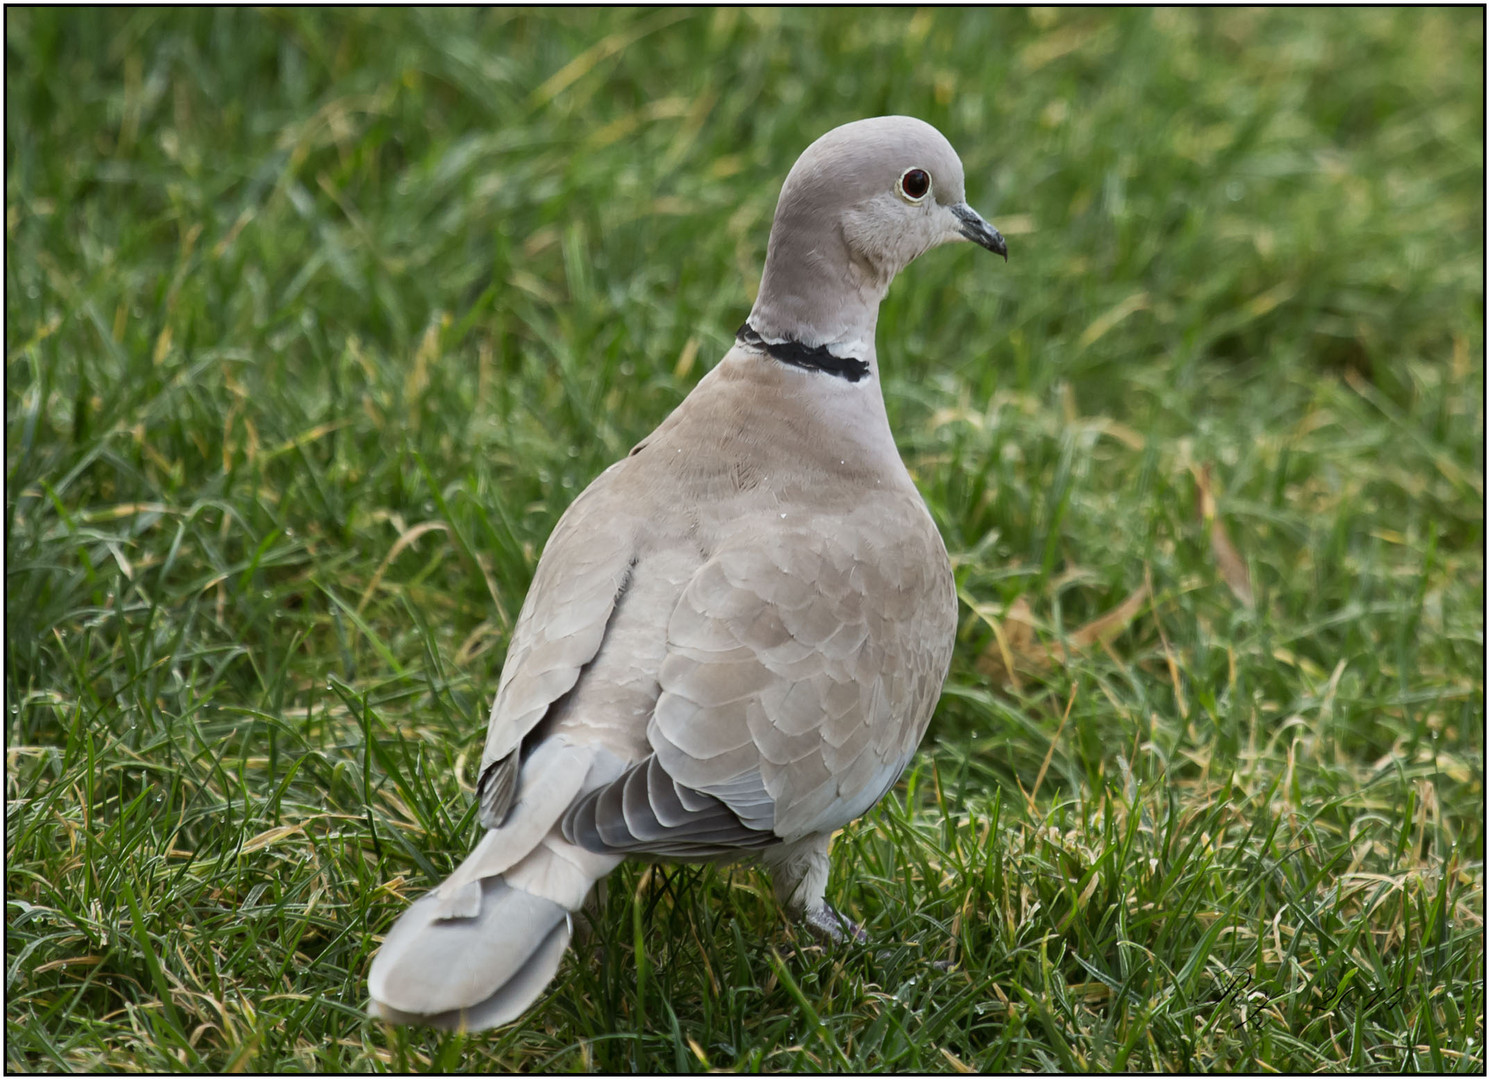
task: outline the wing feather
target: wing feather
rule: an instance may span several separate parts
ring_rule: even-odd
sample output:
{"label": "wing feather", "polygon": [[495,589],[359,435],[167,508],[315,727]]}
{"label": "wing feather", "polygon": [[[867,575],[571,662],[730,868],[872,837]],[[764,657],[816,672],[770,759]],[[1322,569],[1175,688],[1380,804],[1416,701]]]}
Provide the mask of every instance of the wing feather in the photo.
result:
{"label": "wing feather", "polygon": [[[722,546],[688,583],[669,622],[669,653],[658,674],[661,691],[647,734],[658,762],[679,786],[714,797],[753,820],[761,820],[769,799],[770,829],[784,840],[839,827],[874,804],[904,767],[926,728],[950,660],[956,624],[955,592],[944,547],[924,508],[905,501],[888,509],[883,504],[858,513],[805,520],[799,528],[760,534],[742,530],[737,540]],[[736,778],[759,776],[759,786],[735,787]]]}
{"label": "wing feather", "polygon": [[517,797],[522,740],[539,724],[555,703],[575,688],[583,670],[599,653],[611,617],[629,584],[636,556],[629,529],[596,528],[593,516],[604,515],[613,498],[603,475],[570,506],[555,528],[540,559],[512,635],[489,722],[478,787],[480,820],[490,829],[502,825]]}
{"label": "wing feather", "polygon": [[[567,840],[594,852],[696,859],[793,840],[844,825],[877,801],[906,764],[926,728],[949,663],[956,623],[956,597],[944,548],[923,506],[905,501],[849,514],[826,514],[790,530],[741,528],[688,577],[666,622],[667,650],[657,670],[657,695],[646,733],[652,753],[606,785],[580,796],[561,820]],[[893,538],[886,543],[865,537],[869,531]]]}
{"label": "wing feather", "polygon": [[743,848],[758,848],[779,842],[768,826],[753,827],[720,798],[705,795],[677,784],[654,755],[636,764],[614,782],[579,799],[567,813],[560,827],[565,838],[592,851],[621,854],[638,853],[680,858],[705,858]]}

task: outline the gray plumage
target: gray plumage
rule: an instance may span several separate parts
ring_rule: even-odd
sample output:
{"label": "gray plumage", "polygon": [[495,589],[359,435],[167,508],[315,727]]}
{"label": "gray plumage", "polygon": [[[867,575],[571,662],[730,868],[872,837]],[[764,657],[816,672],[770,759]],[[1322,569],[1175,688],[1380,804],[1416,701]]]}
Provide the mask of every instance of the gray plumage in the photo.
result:
{"label": "gray plumage", "polygon": [[739,341],[660,426],[576,498],[550,536],[514,630],[490,720],[477,794],[484,838],[450,878],[412,905],[389,932],[368,976],[374,1011],[389,1020],[478,1029],[514,1020],[544,991],[568,943],[571,920],[596,883],[626,857],[696,860],[762,856],[784,906],[828,938],[855,930],[824,901],[829,837],[878,801],[904,769],[926,729],[950,662],[958,607],[945,547],[893,444],[880,391],[874,337],[878,306],[895,274],[919,254],[943,242],[968,238],[1004,255],[1003,237],[964,203],[962,164],[936,129],[908,117],[882,117],[837,127],[804,151],[782,188],[758,299]]}

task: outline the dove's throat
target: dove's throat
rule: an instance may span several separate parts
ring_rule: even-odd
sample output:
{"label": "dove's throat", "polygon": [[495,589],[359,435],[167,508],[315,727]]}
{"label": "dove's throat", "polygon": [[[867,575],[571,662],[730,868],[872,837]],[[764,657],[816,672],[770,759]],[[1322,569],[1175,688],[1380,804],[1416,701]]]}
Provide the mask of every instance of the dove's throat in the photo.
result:
{"label": "dove's throat", "polygon": [[856,358],[874,368],[874,343],[879,307],[894,274],[868,264],[852,250],[839,224],[809,216],[784,203],[772,229],[760,288],[746,325],[767,344],[794,343],[808,351],[823,350],[837,358]]}

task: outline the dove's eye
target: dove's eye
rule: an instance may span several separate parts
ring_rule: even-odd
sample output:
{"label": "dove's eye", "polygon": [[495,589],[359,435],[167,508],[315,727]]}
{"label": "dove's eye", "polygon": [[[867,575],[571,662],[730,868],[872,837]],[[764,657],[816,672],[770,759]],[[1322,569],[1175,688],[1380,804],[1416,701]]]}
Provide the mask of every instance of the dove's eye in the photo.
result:
{"label": "dove's eye", "polygon": [[900,178],[897,184],[898,193],[911,202],[918,203],[926,197],[931,187],[931,178],[927,172],[918,168],[912,168],[905,171]]}

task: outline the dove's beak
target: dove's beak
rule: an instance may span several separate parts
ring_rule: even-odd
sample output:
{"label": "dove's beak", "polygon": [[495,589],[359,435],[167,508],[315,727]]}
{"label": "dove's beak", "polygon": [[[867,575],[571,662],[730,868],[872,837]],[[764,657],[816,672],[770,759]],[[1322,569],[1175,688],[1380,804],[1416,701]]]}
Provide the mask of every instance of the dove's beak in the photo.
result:
{"label": "dove's beak", "polygon": [[996,228],[965,203],[958,203],[949,208],[959,222],[958,232],[965,238],[1000,255],[1007,261],[1008,256],[1006,241]]}

